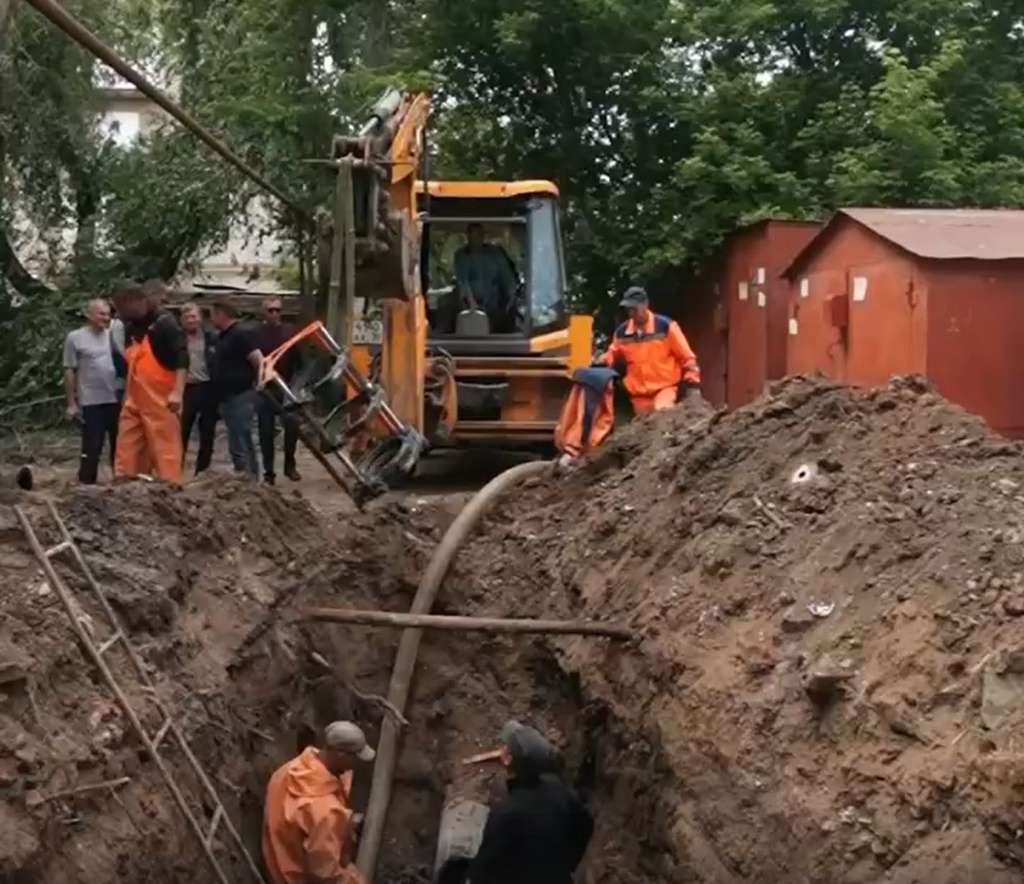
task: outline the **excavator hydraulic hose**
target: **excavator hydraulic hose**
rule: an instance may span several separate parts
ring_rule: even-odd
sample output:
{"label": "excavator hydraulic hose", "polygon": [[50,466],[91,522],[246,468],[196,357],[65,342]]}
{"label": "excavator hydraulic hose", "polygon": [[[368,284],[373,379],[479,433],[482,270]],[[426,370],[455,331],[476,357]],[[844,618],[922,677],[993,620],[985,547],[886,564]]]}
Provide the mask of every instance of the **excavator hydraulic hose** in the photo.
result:
{"label": "excavator hydraulic hose", "polygon": [[[528,479],[552,470],[551,461],[540,461],[522,464],[505,471],[492,480],[472,498],[446,532],[420,582],[411,607],[412,614],[429,614],[441,583],[457,553],[471,535],[485,513],[504,492]],[[372,883],[391,795],[393,778],[398,752],[399,733],[392,719],[388,717],[383,721],[369,798],[356,863],[368,883]],[[403,712],[407,701],[423,629],[409,628],[402,633],[386,700],[399,712]]]}

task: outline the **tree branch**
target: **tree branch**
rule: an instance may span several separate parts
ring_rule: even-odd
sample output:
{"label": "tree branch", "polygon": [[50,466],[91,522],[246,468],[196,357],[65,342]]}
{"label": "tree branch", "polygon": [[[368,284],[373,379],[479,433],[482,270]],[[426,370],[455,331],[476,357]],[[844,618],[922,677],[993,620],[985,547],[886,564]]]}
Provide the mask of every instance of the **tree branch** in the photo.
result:
{"label": "tree branch", "polygon": [[52,288],[29,272],[20,261],[15,252],[5,229],[0,228],[0,271],[3,275],[20,294],[26,297],[42,296],[53,293]]}

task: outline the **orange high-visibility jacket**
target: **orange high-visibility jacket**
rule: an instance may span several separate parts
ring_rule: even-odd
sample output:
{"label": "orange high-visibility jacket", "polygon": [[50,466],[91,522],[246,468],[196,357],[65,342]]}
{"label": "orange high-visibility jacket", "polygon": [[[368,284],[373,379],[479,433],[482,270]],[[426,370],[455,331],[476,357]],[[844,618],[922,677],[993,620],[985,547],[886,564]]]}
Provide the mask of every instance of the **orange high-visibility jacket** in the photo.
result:
{"label": "orange high-visibility jacket", "polygon": [[650,313],[644,327],[638,329],[631,318],[617,328],[611,344],[602,361],[610,367],[624,362],[623,385],[631,397],[652,397],[662,390],[678,386],[683,380],[699,386],[700,372],[696,357],[678,323],[664,316]]}
{"label": "orange high-visibility jacket", "polygon": [[340,777],[333,776],[321,761],[317,748],[308,747],[301,754],[278,769],[268,782],[264,816],[263,853],[268,872],[275,884],[363,884],[363,878],[351,861],[350,840],[352,812],[347,804],[353,775],[349,772]]}

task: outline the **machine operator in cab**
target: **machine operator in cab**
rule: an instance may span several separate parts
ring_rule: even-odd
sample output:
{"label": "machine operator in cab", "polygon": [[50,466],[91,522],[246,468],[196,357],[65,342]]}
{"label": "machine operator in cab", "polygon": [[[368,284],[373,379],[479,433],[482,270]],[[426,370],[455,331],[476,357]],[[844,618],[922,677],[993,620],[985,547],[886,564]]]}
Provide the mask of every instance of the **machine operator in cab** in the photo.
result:
{"label": "machine operator in cab", "polygon": [[514,318],[516,287],[516,277],[512,260],[502,246],[486,241],[482,224],[473,222],[467,226],[467,242],[454,255],[454,271],[458,293],[465,306],[478,308],[487,314],[493,333],[510,333],[514,331]]}
{"label": "machine operator in cab", "polygon": [[627,289],[620,304],[629,314],[628,320],[617,328],[607,351],[595,363],[614,368],[623,380],[623,384],[631,399],[634,413],[670,408],[676,404],[682,392],[684,399],[699,395],[700,371],[695,354],[680,327],[675,321],[650,311],[647,292],[638,286]]}

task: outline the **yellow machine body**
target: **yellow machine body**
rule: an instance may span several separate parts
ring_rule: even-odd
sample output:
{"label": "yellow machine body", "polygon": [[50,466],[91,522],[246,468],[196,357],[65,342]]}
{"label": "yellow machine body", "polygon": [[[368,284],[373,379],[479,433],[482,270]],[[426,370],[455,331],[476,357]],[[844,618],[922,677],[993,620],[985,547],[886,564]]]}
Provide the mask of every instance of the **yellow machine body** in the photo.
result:
{"label": "yellow machine body", "polygon": [[[353,362],[381,382],[396,413],[425,436],[432,447],[533,447],[552,443],[562,404],[569,393],[573,369],[590,364],[592,353],[592,316],[569,314],[565,301],[566,282],[557,203],[558,189],[552,182],[540,180],[501,182],[419,180],[413,187],[420,236],[419,293],[409,300],[384,299],[376,317],[371,300],[355,323]],[[464,244],[469,223],[479,223],[492,244],[502,248],[514,266],[518,283],[515,327],[481,335],[458,334],[451,321],[466,306],[459,299],[451,263],[453,248]],[[425,354],[422,367],[413,364],[414,355]]]}

